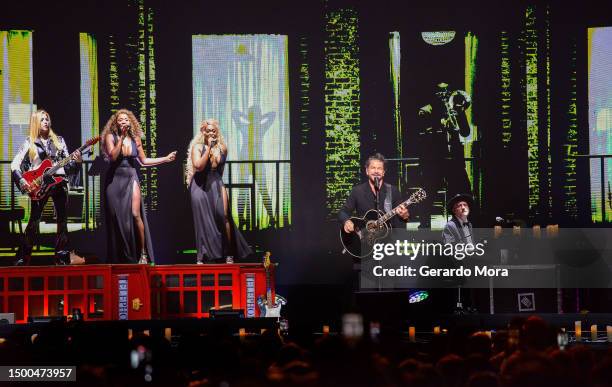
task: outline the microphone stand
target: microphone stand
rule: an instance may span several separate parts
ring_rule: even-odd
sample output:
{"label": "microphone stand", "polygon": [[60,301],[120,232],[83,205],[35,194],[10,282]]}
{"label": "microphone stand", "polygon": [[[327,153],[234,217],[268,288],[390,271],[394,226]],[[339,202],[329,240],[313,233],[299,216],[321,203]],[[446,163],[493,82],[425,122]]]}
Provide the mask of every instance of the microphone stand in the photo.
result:
{"label": "microphone stand", "polygon": [[379,185],[380,183],[380,179],[376,177],[375,176],[374,183],[375,196],[376,204],[376,210],[378,211],[380,210],[379,201],[379,193],[380,189]]}
{"label": "microphone stand", "polygon": [[[376,210],[380,212],[379,200],[380,182],[380,178],[376,177],[374,179],[375,201],[376,199]],[[378,291],[382,291],[382,279],[380,276],[378,279]]]}

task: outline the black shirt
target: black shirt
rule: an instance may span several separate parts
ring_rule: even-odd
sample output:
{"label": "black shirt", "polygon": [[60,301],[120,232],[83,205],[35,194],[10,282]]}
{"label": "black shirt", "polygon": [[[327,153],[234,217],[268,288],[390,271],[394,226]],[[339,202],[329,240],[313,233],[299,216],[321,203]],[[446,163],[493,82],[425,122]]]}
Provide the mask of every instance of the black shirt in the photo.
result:
{"label": "black shirt", "polygon": [[[387,187],[391,188],[391,196],[392,208],[394,208],[403,202],[398,188],[392,185],[382,184],[378,197],[378,205],[377,207],[376,197],[369,184],[369,182],[365,182],[354,187],[350,195],[338,214],[338,219],[342,224],[352,216],[355,210],[358,216],[361,217],[368,211],[377,208],[385,214],[384,202],[387,195]],[[405,227],[406,221],[395,215],[390,222],[393,227]]]}

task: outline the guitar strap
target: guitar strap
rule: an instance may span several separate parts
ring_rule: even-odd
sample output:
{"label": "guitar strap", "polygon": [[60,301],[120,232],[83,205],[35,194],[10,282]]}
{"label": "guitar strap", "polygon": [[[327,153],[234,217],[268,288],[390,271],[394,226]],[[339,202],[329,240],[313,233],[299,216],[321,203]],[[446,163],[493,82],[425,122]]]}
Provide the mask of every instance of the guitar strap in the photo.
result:
{"label": "guitar strap", "polygon": [[391,185],[387,183],[385,183],[386,193],[384,203],[384,211],[387,212],[391,211],[392,207],[392,192]]}

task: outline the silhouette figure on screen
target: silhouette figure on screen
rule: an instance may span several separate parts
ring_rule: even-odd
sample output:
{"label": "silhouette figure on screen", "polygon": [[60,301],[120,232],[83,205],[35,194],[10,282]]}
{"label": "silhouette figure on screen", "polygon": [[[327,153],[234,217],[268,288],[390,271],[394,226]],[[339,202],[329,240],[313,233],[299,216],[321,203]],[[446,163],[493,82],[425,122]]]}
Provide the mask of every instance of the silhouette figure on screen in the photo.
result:
{"label": "silhouette figure on screen", "polygon": [[420,178],[422,186],[428,194],[421,207],[420,228],[430,228],[433,203],[439,189],[446,186],[446,194],[447,198],[460,193],[471,193],[470,184],[465,167],[463,143],[461,143],[460,138],[469,136],[471,131],[465,112],[471,103],[471,98],[465,91],[461,90],[450,91],[447,83],[439,83],[425,105],[421,106],[417,111],[419,140]]}

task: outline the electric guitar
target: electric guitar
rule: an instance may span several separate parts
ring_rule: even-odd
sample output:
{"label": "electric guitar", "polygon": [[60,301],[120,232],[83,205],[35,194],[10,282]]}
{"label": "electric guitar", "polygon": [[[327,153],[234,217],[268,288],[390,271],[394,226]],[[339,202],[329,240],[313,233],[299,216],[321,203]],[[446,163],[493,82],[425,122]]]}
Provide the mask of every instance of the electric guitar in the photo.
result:
{"label": "electric guitar", "polygon": [[270,252],[265,252],[263,264],[266,271],[266,294],[264,298],[263,294],[259,296],[257,301],[260,312],[260,317],[272,317],[279,318],[282,306],[286,304],[287,302],[285,298],[277,294],[273,298],[272,293],[270,277],[271,267],[278,264],[272,264],[270,260]]}
{"label": "electric guitar", "polygon": [[[46,159],[35,169],[25,172],[22,177],[27,181],[31,188],[28,194],[32,200],[37,201],[45,198],[51,188],[64,180],[64,177],[58,176],[53,176],[58,170],[68,164],[77,150],[76,150],[67,157],[61,160],[54,165],[50,159]],[[86,141],[86,143],[79,148],[78,151],[82,152],[87,148],[95,144],[100,140],[100,136],[96,136]]]}
{"label": "electric guitar", "polygon": [[354,225],[354,232],[346,233],[341,226],[340,235],[341,242],[344,248],[343,253],[348,253],[357,258],[363,258],[368,256],[372,253],[374,246],[378,241],[387,237],[390,231],[390,228],[387,222],[396,215],[397,211],[400,206],[406,207],[411,204],[418,203],[426,198],[426,193],[422,188],[415,192],[405,201],[386,213],[376,210],[370,210],[362,217],[351,217],[350,219]]}

